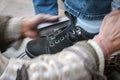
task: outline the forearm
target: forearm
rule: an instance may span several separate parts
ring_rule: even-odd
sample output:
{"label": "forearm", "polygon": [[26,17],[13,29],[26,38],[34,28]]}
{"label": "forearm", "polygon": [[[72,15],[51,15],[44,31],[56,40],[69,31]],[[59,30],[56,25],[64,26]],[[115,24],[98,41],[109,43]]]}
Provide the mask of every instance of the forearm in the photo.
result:
{"label": "forearm", "polygon": [[9,21],[9,22],[5,31],[5,40],[13,40],[13,41],[17,40],[21,38],[21,28],[22,18],[11,18]]}
{"label": "forearm", "polygon": [[[19,39],[20,39],[21,35],[20,34],[20,29],[22,18],[13,18],[4,16],[0,16],[0,22],[1,20],[0,27],[0,32],[1,30],[0,35],[0,44],[1,48],[0,46],[0,51],[4,52],[7,48],[11,46],[12,43]],[[4,20],[5,19],[7,20]]]}
{"label": "forearm", "polygon": [[[90,44],[91,42],[88,43],[87,41],[83,42],[79,42],[68,48],[67,48],[60,52],[54,55],[43,55],[37,58],[32,60],[31,64],[29,65],[29,69],[28,71],[29,75],[29,79],[32,80],[34,79],[35,80],[38,78],[42,79],[43,80],[47,78],[47,79],[52,80],[60,80],[58,79],[65,80],[89,80],[94,78],[96,78],[92,76],[99,74],[99,75],[103,75],[104,67],[104,57],[102,51],[96,42],[92,41],[97,45]],[[99,48],[95,49],[96,46],[96,45],[98,46]],[[39,74],[36,74],[37,73]],[[37,75],[34,75],[35,74]]]}
{"label": "forearm", "polygon": [[[90,43],[86,42],[79,42],[74,45],[68,48],[67,48],[60,52],[56,54],[52,55],[46,54],[48,55],[42,55],[37,58],[34,59],[30,61],[22,61],[18,59],[14,59],[10,61],[7,67],[9,69],[11,69],[10,71],[4,71],[5,73],[3,74],[8,74],[8,78],[12,75],[14,75],[15,76],[11,79],[9,80],[15,80],[15,78],[17,75],[17,74],[18,69],[20,69],[23,64],[26,66],[27,71],[29,79],[30,80],[35,80],[39,79],[46,80],[44,79],[53,80],[86,80],[92,80],[93,76],[92,74],[95,74],[93,75],[100,73],[98,74],[103,75],[104,66],[104,62],[100,62],[102,58],[104,61],[104,57],[102,57],[99,55],[98,55],[100,50],[96,51],[97,50],[93,48]],[[16,72],[14,73],[9,72],[12,70],[12,71]],[[17,67],[13,67],[13,65],[17,65]],[[3,77],[3,79],[7,76],[5,75]],[[19,72],[18,73],[22,73],[21,74],[23,73]],[[19,75],[18,77],[20,77]]]}

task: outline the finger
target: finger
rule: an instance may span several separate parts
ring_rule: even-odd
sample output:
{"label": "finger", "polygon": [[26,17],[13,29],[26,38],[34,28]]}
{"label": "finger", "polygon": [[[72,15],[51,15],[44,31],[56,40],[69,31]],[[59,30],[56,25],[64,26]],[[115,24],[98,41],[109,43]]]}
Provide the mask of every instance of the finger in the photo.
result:
{"label": "finger", "polygon": [[38,33],[35,31],[28,31],[23,35],[26,37],[33,38],[37,38],[38,37]]}
{"label": "finger", "polygon": [[120,13],[119,15],[120,11],[120,10],[115,10],[117,11],[114,11],[104,17],[100,30],[100,33],[102,29],[103,31],[105,27],[106,29],[105,25],[108,24],[112,24],[113,22],[115,26],[116,23],[120,23],[116,21],[118,21],[119,18],[120,20],[119,16],[120,18]]}
{"label": "finger", "polygon": [[114,16],[119,14],[120,13],[120,9],[116,9],[118,10],[113,11],[108,15],[110,16]]}
{"label": "finger", "polygon": [[23,19],[26,20],[26,25],[27,23],[30,27],[34,27],[41,23],[46,22],[50,22],[57,21],[58,20],[58,16],[47,15],[43,14],[39,14],[37,15],[32,17],[28,19]]}
{"label": "finger", "polygon": [[43,22],[48,22],[57,21],[59,17],[57,16],[48,15],[42,14],[37,15],[35,18],[34,16],[34,20],[33,18],[34,22],[37,22],[35,23],[39,24]]}

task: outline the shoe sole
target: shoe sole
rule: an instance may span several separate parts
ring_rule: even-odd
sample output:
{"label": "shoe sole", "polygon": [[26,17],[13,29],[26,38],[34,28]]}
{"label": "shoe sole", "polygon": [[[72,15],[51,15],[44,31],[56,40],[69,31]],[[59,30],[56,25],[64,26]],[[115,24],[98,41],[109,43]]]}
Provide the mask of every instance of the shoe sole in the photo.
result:
{"label": "shoe sole", "polygon": [[49,34],[54,32],[55,31],[61,28],[66,27],[69,23],[69,19],[66,17],[62,17],[64,18],[60,18],[58,22],[56,22],[50,23],[52,22],[45,23],[38,25],[38,29],[40,37],[41,36],[45,36],[49,35]]}
{"label": "shoe sole", "polygon": [[30,53],[26,47],[25,51],[27,55],[31,58],[32,58],[36,57]]}

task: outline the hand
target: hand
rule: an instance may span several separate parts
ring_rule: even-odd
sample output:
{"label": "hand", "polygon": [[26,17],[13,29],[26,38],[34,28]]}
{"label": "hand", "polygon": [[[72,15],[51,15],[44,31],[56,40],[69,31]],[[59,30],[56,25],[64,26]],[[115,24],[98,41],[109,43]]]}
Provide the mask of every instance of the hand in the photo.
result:
{"label": "hand", "polygon": [[58,18],[58,16],[47,15],[43,14],[41,14],[28,18],[23,19],[21,27],[21,34],[23,38],[25,37],[36,38],[38,35],[37,29],[37,25],[41,24],[40,23],[52,21],[56,21]]}
{"label": "hand", "polygon": [[[105,54],[106,54],[106,50],[105,52],[106,49],[108,50],[108,55],[110,55],[114,52],[120,50],[120,10],[115,10],[117,11],[114,11],[109,14],[105,17],[103,21],[100,29],[100,34],[99,32],[98,36],[101,36],[102,40],[102,43],[94,38],[93,40],[95,40],[100,46],[104,53]],[[107,48],[105,49],[103,48]]]}

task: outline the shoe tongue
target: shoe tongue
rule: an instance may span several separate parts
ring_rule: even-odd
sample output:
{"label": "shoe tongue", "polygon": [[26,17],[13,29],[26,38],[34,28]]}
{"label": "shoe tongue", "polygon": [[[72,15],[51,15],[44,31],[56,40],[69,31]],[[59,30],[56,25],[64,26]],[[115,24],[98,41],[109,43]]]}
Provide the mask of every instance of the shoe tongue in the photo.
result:
{"label": "shoe tongue", "polygon": [[76,17],[69,13],[70,12],[65,11],[65,15],[69,18],[71,24],[75,25],[77,20]]}
{"label": "shoe tongue", "polygon": [[73,42],[77,41],[76,40],[76,36],[71,33],[70,32],[69,36],[70,34],[69,39]]}
{"label": "shoe tongue", "polygon": [[67,36],[67,33],[75,27],[76,21],[75,17],[71,14],[66,11],[65,12],[66,16],[69,18],[69,22],[67,26],[60,29],[52,33],[52,36],[53,34],[56,38],[65,37],[66,34]]}
{"label": "shoe tongue", "polygon": [[71,30],[75,27],[76,21],[75,17],[71,14],[66,11],[65,12],[66,16],[69,18],[69,22],[67,26],[61,30],[61,31],[58,35],[58,37],[64,36]]}

